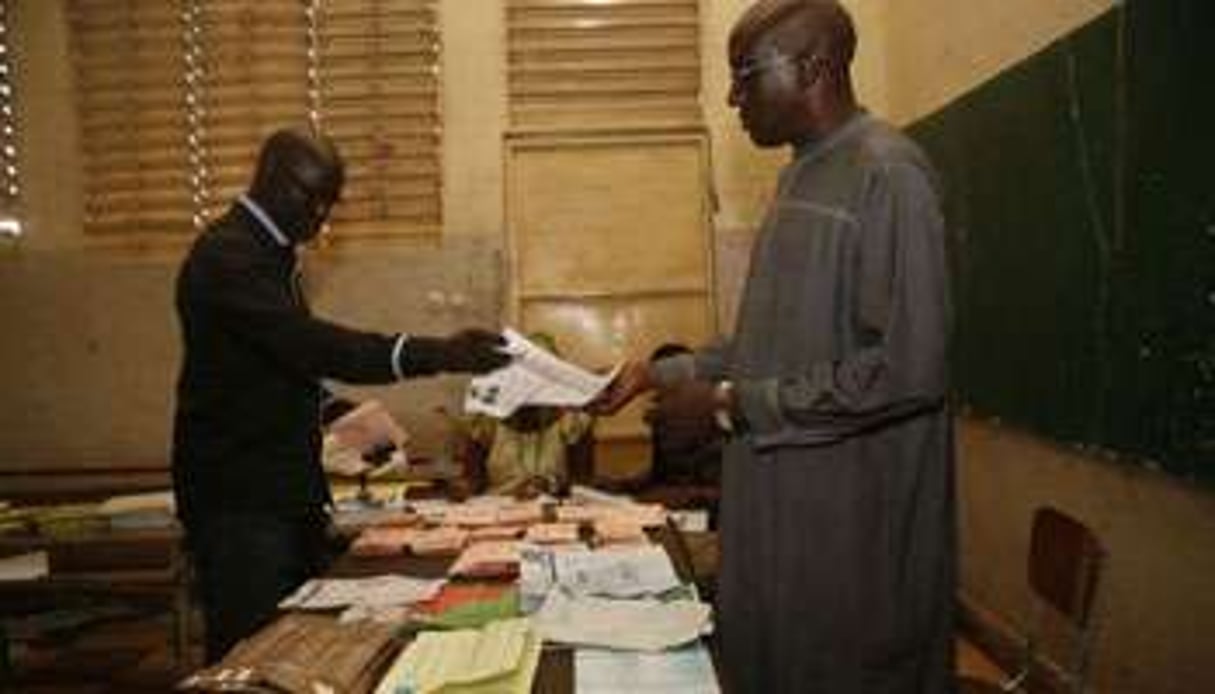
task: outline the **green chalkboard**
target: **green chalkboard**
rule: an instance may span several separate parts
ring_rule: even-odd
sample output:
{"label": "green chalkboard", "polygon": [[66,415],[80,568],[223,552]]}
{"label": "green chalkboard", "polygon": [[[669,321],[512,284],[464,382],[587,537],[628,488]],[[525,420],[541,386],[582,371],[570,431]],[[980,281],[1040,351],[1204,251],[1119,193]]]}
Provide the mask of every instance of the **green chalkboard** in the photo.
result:
{"label": "green chalkboard", "polygon": [[1126,2],[910,128],[941,170],[950,226],[956,321],[953,360],[958,397],[972,410],[1062,441],[1106,451],[1195,480],[1215,483],[1215,80],[1215,4],[1209,0],[1142,0]]}

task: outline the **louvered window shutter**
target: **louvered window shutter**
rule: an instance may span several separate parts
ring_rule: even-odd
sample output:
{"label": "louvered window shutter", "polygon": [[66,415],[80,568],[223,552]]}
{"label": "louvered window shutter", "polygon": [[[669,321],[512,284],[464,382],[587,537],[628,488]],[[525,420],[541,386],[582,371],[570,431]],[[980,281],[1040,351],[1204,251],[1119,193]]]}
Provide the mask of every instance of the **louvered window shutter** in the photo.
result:
{"label": "louvered window shutter", "polygon": [[0,235],[20,236],[21,230],[20,197],[21,193],[17,141],[13,65],[10,42],[10,4],[8,0],[3,0],[0,4]]}
{"label": "louvered window shutter", "polygon": [[84,172],[84,224],[86,232],[97,234],[123,234],[185,232],[190,229],[192,206],[186,133],[188,128],[182,50],[184,21],[183,2],[135,0],[70,0],[68,9]]}
{"label": "louvered window shutter", "polygon": [[202,129],[197,135],[202,147],[198,162],[203,168],[197,173],[205,178],[205,217],[212,217],[248,186],[258,150],[265,137],[282,126],[307,124],[309,111],[307,19],[303,8],[298,1],[250,2],[243,0],[211,0],[196,3],[199,10],[195,17],[199,33],[199,51],[195,63],[201,67],[195,103],[202,109],[197,120]]}
{"label": "louvered window shutter", "polygon": [[331,0],[320,4],[317,49],[320,115],[324,130],[338,143],[347,160],[347,186],[341,205],[335,209],[337,227],[373,233],[436,232],[441,221],[441,128],[439,80],[440,36],[435,0]]}
{"label": "louvered window shutter", "polygon": [[620,129],[635,126],[679,126],[700,124],[700,66],[699,9],[697,0],[508,0],[507,11],[510,117],[514,129]]}
{"label": "louvered window shutter", "polygon": [[431,233],[440,229],[441,193],[439,86],[440,35],[434,0],[69,0],[73,49],[85,159],[86,232],[185,232],[214,218],[248,185],[260,144],[269,133],[282,126],[314,123],[336,141],[348,164],[347,184],[333,221],[336,237],[369,233]]}

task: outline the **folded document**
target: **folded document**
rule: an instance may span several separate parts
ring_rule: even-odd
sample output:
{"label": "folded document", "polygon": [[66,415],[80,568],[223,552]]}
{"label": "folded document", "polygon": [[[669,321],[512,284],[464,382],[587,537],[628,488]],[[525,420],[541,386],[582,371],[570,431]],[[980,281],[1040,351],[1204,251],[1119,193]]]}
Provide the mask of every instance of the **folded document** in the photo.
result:
{"label": "folded document", "polygon": [[615,375],[615,370],[607,374],[597,375],[559,358],[528,340],[516,331],[508,328],[502,332],[508,343],[504,349],[515,357],[508,366],[471,380],[466,394],[464,406],[466,412],[486,414],[498,418],[506,418],[520,407],[527,405],[561,406],[576,407],[586,405],[611,382]]}
{"label": "folded document", "polygon": [[710,630],[711,607],[698,601],[681,599],[665,602],[651,599],[623,600],[574,595],[560,588],[550,592],[542,607],[534,616],[536,628],[546,641],[623,650],[658,651],[692,642]]}
{"label": "folded document", "polygon": [[449,688],[470,692],[482,691],[503,694],[524,694],[530,691],[540,654],[540,640],[531,629],[529,620],[524,618],[494,621],[482,629],[420,633],[391,666],[376,690],[376,694],[395,694],[402,691],[411,694],[426,694],[444,691]]}

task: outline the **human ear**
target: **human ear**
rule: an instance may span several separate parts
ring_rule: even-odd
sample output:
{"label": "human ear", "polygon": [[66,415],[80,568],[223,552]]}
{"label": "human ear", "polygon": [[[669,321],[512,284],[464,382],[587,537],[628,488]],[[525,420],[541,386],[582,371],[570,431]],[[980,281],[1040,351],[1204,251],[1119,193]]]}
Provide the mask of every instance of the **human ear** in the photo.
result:
{"label": "human ear", "polygon": [[812,55],[802,56],[797,59],[796,66],[798,76],[799,84],[803,89],[809,89],[815,86],[821,79],[826,71],[826,61],[816,55]]}

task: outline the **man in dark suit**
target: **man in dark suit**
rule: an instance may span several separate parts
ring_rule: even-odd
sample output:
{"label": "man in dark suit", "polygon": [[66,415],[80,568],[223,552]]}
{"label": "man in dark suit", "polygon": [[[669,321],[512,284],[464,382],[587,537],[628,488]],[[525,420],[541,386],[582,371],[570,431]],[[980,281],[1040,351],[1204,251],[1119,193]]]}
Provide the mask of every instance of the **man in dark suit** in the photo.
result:
{"label": "man in dark suit", "polygon": [[320,572],[325,564],[328,490],[320,462],[323,378],[359,384],[381,384],[443,372],[485,372],[508,363],[498,334],[473,328],[445,338],[369,332],[348,328],[311,315],[296,273],[296,247],[318,235],[344,184],[344,164],[331,141],[310,131],[286,129],[273,133],[263,145],[250,189],[195,240],[177,278],[176,303],[185,350],[178,383],[172,459],[175,495],[199,581],[206,631],[206,657],[211,663],[273,615],[278,601],[302,582]]}

